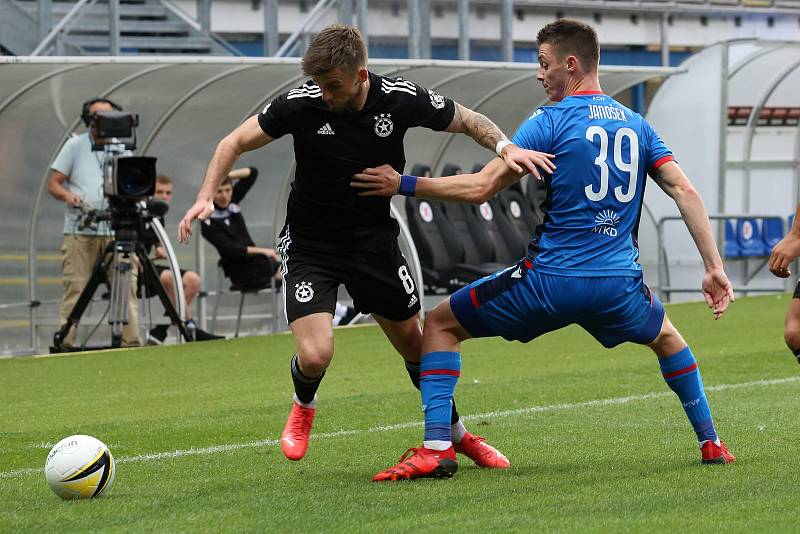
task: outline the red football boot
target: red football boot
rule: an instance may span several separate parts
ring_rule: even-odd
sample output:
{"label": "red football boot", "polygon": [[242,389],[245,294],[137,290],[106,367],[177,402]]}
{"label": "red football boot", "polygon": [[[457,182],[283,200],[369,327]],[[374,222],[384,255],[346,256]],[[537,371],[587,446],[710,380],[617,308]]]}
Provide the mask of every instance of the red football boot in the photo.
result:
{"label": "red football boot", "polygon": [[422,447],[418,448],[410,448],[402,455],[398,464],[374,476],[372,480],[376,482],[385,481],[394,481],[421,478],[451,478],[458,468],[454,449],[451,447],[443,451],[439,451]]}
{"label": "red football boot", "polygon": [[510,460],[494,447],[488,444],[483,437],[473,435],[467,432],[459,443],[454,443],[454,451],[470,458],[480,467],[485,468],[504,469],[510,467]]}
{"label": "red football boot", "polygon": [[713,441],[707,439],[701,446],[702,464],[727,464],[735,462],[735,456],[729,452],[725,443],[720,441],[720,445],[716,445]]}
{"label": "red football boot", "polygon": [[316,409],[303,407],[294,400],[290,414],[281,437],[281,448],[285,456],[289,459],[295,461],[302,459],[305,455],[308,448],[310,434]]}

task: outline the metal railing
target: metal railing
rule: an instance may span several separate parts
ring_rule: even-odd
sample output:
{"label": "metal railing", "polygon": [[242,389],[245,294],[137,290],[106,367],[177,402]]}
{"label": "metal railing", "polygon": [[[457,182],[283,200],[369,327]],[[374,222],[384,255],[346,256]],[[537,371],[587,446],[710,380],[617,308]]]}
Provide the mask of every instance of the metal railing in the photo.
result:
{"label": "metal railing", "polygon": [[[673,221],[683,221],[682,216],[665,216],[658,219],[657,226],[658,290],[663,301],[669,302],[672,293],[694,293],[699,290],[699,286],[686,287],[672,286],[670,280],[670,267],[665,246],[664,227],[667,222]],[[773,286],[751,287],[747,285],[767,263],[768,259],[761,256],[744,256],[733,258],[725,258],[721,251],[721,255],[725,261],[756,259],[762,259],[760,264],[748,278],[747,266],[745,262],[745,274],[744,287],[734,287],[734,290],[745,295],[750,292],[761,293],[772,293],[785,291],[785,281],[783,287],[777,287]],[[787,218],[770,214],[731,213],[733,214],[709,214],[708,219],[718,221],[742,219],[780,220],[783,224],[784,236],[788,229]],[[724,247],[724,237],[717,242],[718,247]]]}

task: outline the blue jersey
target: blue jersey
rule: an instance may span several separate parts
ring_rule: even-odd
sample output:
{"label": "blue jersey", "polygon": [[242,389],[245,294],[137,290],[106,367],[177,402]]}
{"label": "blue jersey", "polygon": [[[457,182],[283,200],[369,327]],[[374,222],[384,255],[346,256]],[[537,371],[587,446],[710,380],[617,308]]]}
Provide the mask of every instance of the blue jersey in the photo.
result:
{"label": "blue jersey", "polygon": [[546,178],[547,194],[542,206],[545,217],[534,233],[528,252],[536,270],[550,274],[576,276],[624,276],[639,275],[637,235],[647,172],[673,159],[671,152],[644,118],[609,97],[598,92],[582,92],[566,98],[554,106],[541,107],[520,126],[512,141],[520,147],[554,154],[557,170]]}

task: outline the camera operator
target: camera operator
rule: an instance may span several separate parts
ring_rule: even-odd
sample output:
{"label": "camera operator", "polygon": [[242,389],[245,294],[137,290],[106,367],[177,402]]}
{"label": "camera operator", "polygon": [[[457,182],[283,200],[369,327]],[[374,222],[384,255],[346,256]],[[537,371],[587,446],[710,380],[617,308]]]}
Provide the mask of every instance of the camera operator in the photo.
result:
{"label": "camera operator", "polygon": [[[48,190],[55,199],[66,203],[63,245],[61,251],[64,294],[60,309],[61,324],[65,324],[81,293],[88,282],[97,259],[112,240],[113,233],[107,222],[87,224],[87,219],[91,219],[91,210],[101,210],[106,207],[103,192],[103,154],[92,150],[92,140],[95,136],[94,128],[90,126],[93,116],[99,112],[121,111],[120,107],[108,99],[96,98],[83,103],[81,118],[90,131],[72,137],[65,143],[51,167],[51,174],[48,184]],[[128,308],[128,323],[124,326],[122,334],[122,346],[140,346],[138,327],[138,310],[136,294],[138,262],[134,257],[136,268],[132,269],[131,280],[131,295]],[[63,341],[63,347],[70,348],[74,346],[77,328],[72,328]]]}
{"label": "camera operator", "polygon": [[[201,279],[196,272],[181,269],[180,273],[184,292],[186,325],[190,329],[194,331],[194,341],[205,341],[219,339],[224,339],[224,336],[215,335],[202,329],[193,321],[190,304],[201,288]],[[162,174],[156,176],[155,198],[162,200],[168,204],[171,202],[173,193],[173,183],[170,177]],[[171,302],[175,305],[175,296],[172,272],[167,266],[155,264],[161,283],[164,287]],[[169,325],[162,324],[154,327],[149,330],[146,343],[150,345],[160,345],[166,338]],[[148,251],[155,245],[154,260],[166,259],[166,253],[152,230],[146,231],[145,241]],[[148,288],[148,294],[154,294],[155,290]]]}

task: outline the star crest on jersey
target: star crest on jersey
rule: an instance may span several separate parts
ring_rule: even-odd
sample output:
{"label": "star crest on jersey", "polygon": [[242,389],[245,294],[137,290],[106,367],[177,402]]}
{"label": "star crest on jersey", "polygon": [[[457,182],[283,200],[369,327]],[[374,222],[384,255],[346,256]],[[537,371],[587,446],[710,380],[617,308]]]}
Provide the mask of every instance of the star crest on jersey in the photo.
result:
{"label": "star crest on jersey", "polygon": [[431,90],[428,90],[431,104],[433,108],[438,109],[443,109],[445,106],[445,102],[444,97]]}
{"label": "star crest on jersey", "polygon": [[324,135],[335,135],[335,133],[329,123],[325,123],[324,125],[317,130],[317,134]]}
{"label": "star crest on jersey", "polygon": [[383,113],[374,117],[375,122],[374,129],[376,135],[383,138],[388,137],[392,133],[393,129],[393,123],[391,120],[391,113]]}
{"label": "star crest on jersey", "polygon": [[296,289],[295,293],[295,297],[298,302],[304,303],[308,302],[313,299],[314,293],[312,286],[313,284],[303,281],[295,285]]}

